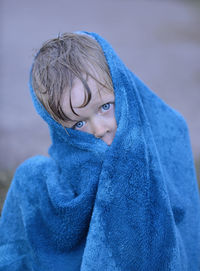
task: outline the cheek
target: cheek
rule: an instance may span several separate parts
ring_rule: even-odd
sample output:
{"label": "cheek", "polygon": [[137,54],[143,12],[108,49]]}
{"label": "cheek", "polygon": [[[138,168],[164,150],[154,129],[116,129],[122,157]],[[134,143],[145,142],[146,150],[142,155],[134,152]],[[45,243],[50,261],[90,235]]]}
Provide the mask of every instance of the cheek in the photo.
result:
{"label": "cheek", "polygon": [[77,130],[88,133],[91,133],[90,129],[90,125],[87,123],[81,128]]}
{"label": "cheek", "polygon": [[114,127],[112,128],[117,128],[117,125],[115,117],[115,111],[113,107],[108,113],[107,116],[108,120],[110,124],[110,126]]}

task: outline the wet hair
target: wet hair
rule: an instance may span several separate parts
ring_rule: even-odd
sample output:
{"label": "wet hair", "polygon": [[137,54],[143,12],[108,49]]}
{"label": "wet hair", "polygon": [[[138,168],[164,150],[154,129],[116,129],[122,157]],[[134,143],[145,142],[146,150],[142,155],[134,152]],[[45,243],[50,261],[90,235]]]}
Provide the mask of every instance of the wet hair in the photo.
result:
{"label": "wet hair", "polygon": [[78,78],[83,83],[85,94],[84,103],[78,108],[81,108],[87,105],[91,99],[91,91],[87,82],[89,76],[95,80],[99,85],[111,92],[113,92],[112,82],[109,70],[103,51],[97,41],[88,35],[72,33],[65,33],[55,38],[47,41],[43,45],[35,57],[31,72],[32,78],[32,83],[34,91],[39,100],[52,117],[58,122],[67,121],[72,120],[67,116],[65,115],[62,109],[62,98],[67,89],[70,93],[70,106],[73,113],[77,115],[72,107],[71,98],[71,90],[74,80]]}

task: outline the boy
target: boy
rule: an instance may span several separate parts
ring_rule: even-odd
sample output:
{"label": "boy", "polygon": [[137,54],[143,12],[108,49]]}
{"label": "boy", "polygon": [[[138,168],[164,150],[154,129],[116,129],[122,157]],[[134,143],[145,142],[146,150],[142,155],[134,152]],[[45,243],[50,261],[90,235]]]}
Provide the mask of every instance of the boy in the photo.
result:
{"label": "boy", "polygon": [[179,114],[170,108],[154,94],[122,63],[108,43],[95,33],[81,33],[67,33],[44,44],[36,56],[31,72],[30,86],[32,98],[37,111],[49,125],[52,142],[48,158],[39,156],[29,159],[18,168],[7,196],[0,224],[0,270],[127,270],[199,270],[200,232],[200,210],[199,199],[186,123]]}
{"label": "boy", "polygon": [[[112,143],[116,130],[116,122],[114,114],[114,95],[111,78],[105,58],[99,44],[84,35],[68,34],[57,39],[48,41],[41,49],[35,60],[32,71],[33,79],[33,87],[39,99],[48,112],[59,122],[64,126],[71,127],[75,129],[93,134],[98,138],[100,138],[109,145]],[[79,115],[88,120],[84,125],[80,118],[76,119]],[[99,118],[93,117],[94,113]],[[105,111],[110,113],[106,115]],[[44,79],[49,76],[48,80]]]}

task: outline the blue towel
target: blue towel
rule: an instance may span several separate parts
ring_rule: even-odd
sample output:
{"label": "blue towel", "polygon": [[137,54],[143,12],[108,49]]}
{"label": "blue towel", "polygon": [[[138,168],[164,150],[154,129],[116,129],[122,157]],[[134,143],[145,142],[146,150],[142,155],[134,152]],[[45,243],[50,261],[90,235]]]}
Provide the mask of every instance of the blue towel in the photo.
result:
{"label": "blue towel", "polygon": [[117,130],[114,140],[110,146],[92,135],[67,128],[67,132],[63,127],[54,121],[37,99],[33,91],[30,79],[30,88],[33,101],[37,111],[49,126],[52,142],[49,152],[50,157],[36,156],[26,161],[17,169],[5,202],[0,223],[0,270],[5,271],[25,270],[60,271],[163,271],[167,270],[182,271],[195,271],[200,270],[200,203],[190,143],[187,126],[182,116],[167,105],[159,98],[125,66],[108,43],[97,34],[83,32],[97,40],[104,52],[111,74],[115,93]]}

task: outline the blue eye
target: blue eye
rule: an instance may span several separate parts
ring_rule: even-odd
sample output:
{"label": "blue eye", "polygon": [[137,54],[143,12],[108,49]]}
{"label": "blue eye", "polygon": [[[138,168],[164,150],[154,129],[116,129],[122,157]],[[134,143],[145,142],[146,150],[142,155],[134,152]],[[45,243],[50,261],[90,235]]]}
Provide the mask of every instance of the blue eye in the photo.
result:
{"label": "blue eye", "polygon": [[102,109],[105,110],[109,110],[110,108],[110,103],[105,103],[107,104],[102,105]]}
{"label": "blue eye", "polygon": [[82,128],[82,127],[84,124],[84,122],[82,121],[77,122],[74,126],[74,128]]}

